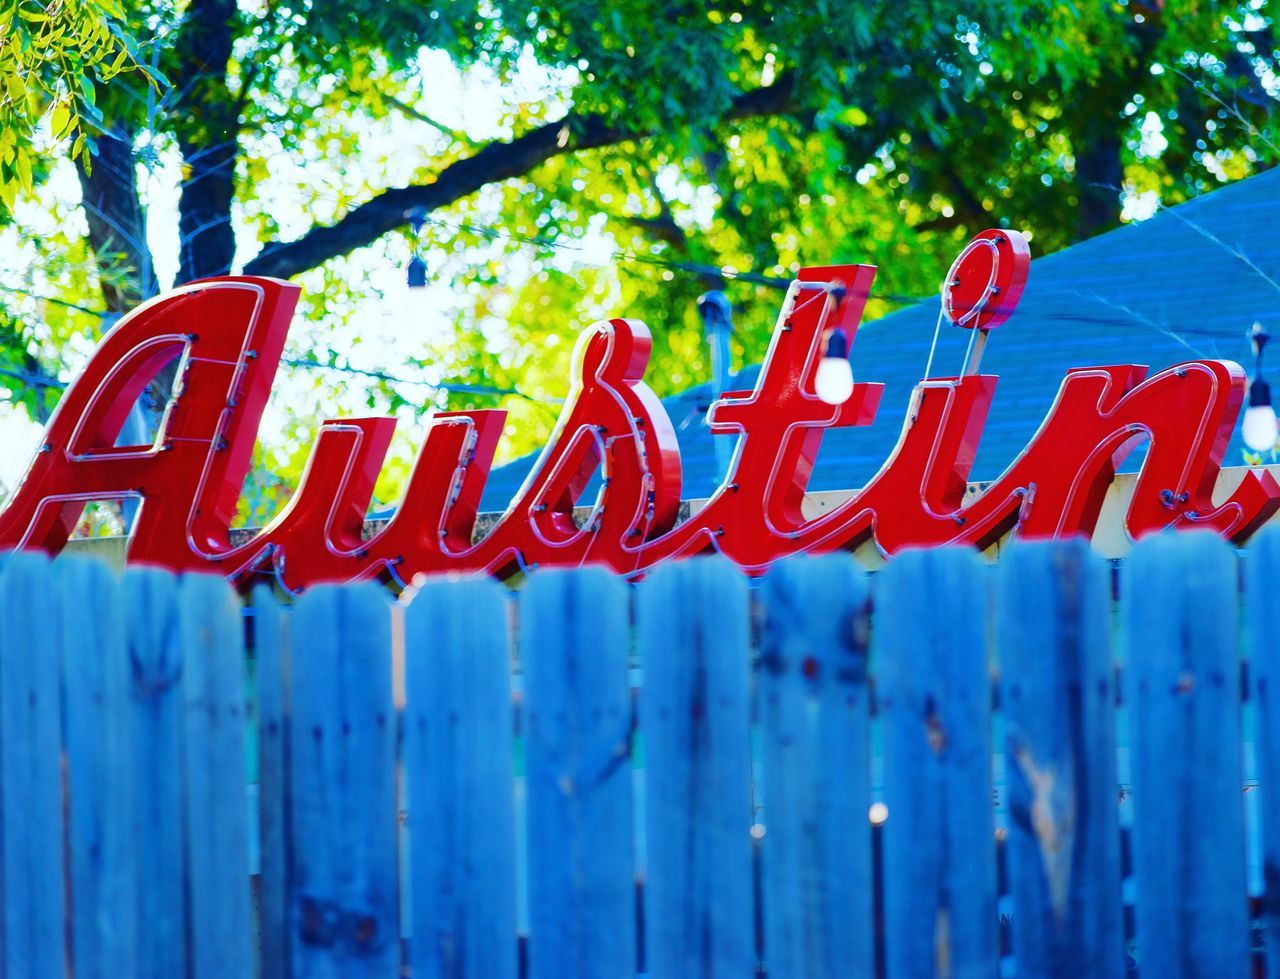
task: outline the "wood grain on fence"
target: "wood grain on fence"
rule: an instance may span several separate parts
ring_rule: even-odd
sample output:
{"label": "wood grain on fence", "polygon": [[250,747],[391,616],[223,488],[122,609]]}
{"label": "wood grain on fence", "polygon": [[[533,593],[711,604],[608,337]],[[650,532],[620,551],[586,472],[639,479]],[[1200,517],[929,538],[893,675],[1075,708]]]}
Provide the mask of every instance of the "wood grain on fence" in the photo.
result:
{"label": "wood grain on fence", "polygon": [[784,563],[766,578],[762,593],[763,621],[758,678],[758,703],[762,740],[765,828],[762,862],[766,961],[770,976],[779,979],[819,979],[872,974],[874,961],[870,800],[870,696],[869,685],[870,599],[867,574],[841,555]]}
{"label": "wood grain on fence", "polygon": [[1265,897],[1262,905],[1267,975],[1280,977],[1280,610],[1280,533],[1263,533],[1254,546],[1247,565],[1246,596],[1247,601],[1251,690],[1257,722],[1256,747],[1258,780],[1261,797],[1261,831]]}
{"label": "wood grain on fence", "polygon": [[400,959],[398,897],[396,755],[396,723],[392,701],[389,602],[373,585],[340,588],[322,585],[301,596],[293,616],[291,639],[292,733],[290,744],[292,876],[290,883],[291,956],[294,974],[310,978],[355,979],[395,976]]}
{"label": "wood grain on fence", "polygon": [[227,582],[208,576],[184,576],[178,597],[185,722],[187,874],[191,921],[190,979],[250,979],[254,974],[251,946],[250,888],[243,869],[248,866],[248,817],[244,797],[246,702],[243,635],[237,600]]}
{"label": "wood grain on fence", "polygon": [[996,976],[998,972],[995,855],[991,771],[991,689],[987,658],[987,571],[971,550],[910,551],[889,564],[877,579],[874,660],[884,739],[884,797],[889,813],[884,829],[884,882],[886,971],[889,979],[918,979],[929,976]]}
{"label": "wood grain on fence", "polygon": [[1237,555],[1223,540],[1205,531],[1177,535],[1156,535],[1139,543],[1125,566],[1126,618],[1125,700],[1128,716],[1134,801],[1133,854],[1138,899],[1136,910],[1142,969],[1148,974],[1175,979],[1190,977],[1245,976],[1248,972],[1248,936],[1241,738],[1240,662],[1237,599]]}
{"label": "wood grain on fence", "polygon": [[629,630],[618,626],[629,621],[628,589],[624,582],[600,568],[572,572],[550,571],[534,576],[520,596],[519,656],[523,667],[527,748],[528,884],[531,893],[529,929],[529,975],[535,979],[612,977],[631,974],[636,969],[636,931],[631,770],[633,716],[627,673]]}
{"label": "wood grain on fence", "polygon": [[[129,724],[132,674],[125,636],[126,616],[120,577],[103,562],[66,559],[59,568],[58,618],[62,625],[60,664],[63,687],[67,797],[66,804],[70,894],[71,958],[78,979],[113,979],[136,974],[137,910],[135,787],[136,777]],[[86,596],[92,596],[93,615],[84,614]]]}
{"label": "wood grain on fence", "polygon": [[128,725],[133,751],[135,777],[125,790],[131,792],[136,823],[133,829],[138,902],[137,975],[142,979],[168,979],[186,972],[188,960],[188,893],[185,885],[184,746],[182,687],[183,671],[178,602],[178,578],[156,568],[136,567],[125,570],[123,600],[131,620],[126,633],[131,676]]}
{"label": "wood grain on fence", "polygon": [[289,745],[291,726],[288,623],[266,585],[254,590],[251,609],[253,625],[253,686],[257,721],[259,842],[258,931],[262,977],[289,975],[291,932],[289,925],[289,895],[292,878],[291,869],[290,762]]}
{"label": "wood grain on fence", "polygon": [[644,669],[641,723],[645,748],[648,861],[646,876],[645,935],[649,969],[656,976],[698,976],[719,979],[752,975],[756,964],[753,935],[749,690],[750,662],[747,582],[728,565],[716,562],[687,562],[662,568],[639,590],[637,614],[638,653]]}
{"label": "wood grain on fence", "polygon": [[1009,548],[997,569],[997,637],[1011,815],[1007,847],[1013,900],[1014,950],[1020,976],[1049,979],[1118,979],[1124,972],[1116,760],[1114,676],[1109,631],[1110,568],[1081,541],[1057,545],[1030,543]]}
{"label": "wood grain on fence", "polygon": [[[588,976],[719,977],[1124,976],[1130,954],[1143,977],[1249,976],[1251,963],[1247,859],[1259,869],[1266,974],[1280,978],[1280,668],[1277,651],[1280,530],[1268,530],[1243,554],[1206,534],[1159,535],[1140,543],[1118,572],[1079,543],[1015,544],[993,568],[965,549],[906,553],[870,577],[844,555],[786,560],[754,583],[717,558],[672,565],[633,585],[598,568],[533,573],[516,591],[484,579],[432,580],[403,596],[404,696],[393,695],[392,599],[375,585],[317,587],[289,603],[260,588],[247,612],[222,580],[26,555],[0,555],[0,979],[40,976],[536,979]],[[1121,793],[1132,792],[1133,880],[1121,882]],[[1245,776],[1259,786],[1258,831],[1246,833]],[[996,827],[1006,838],[1008,894],[998,894]],[[527,935],[517,935],[520,906],[529,907]],[[1125,748],[1131,785],[1119,785]]]}
{"label": "wood grain on fence", "polygon": [[0,579],[5,598],[0,626],[0,779],[4,784],[0,837],[4,851],[3,923],[5,960],[8,976],[61,976],[65,968],[65,900],[63,883],[59,652],[63,638],[57,613],[57,596],[47,587],[49,562],[42,554],[15,554],[6,561]]}
{"label": "wood grain on fence", "polygon": [[421,589],[405,614],[406,700],[404,724],[404,762],[409,829],[411,921],[410,960],[414,976],[448,979],[515,979],[517,971],[515,831],[512,787],[513,723],[509,626],[511,600],[500,585],[484,578],[455,583],[432,582]]}

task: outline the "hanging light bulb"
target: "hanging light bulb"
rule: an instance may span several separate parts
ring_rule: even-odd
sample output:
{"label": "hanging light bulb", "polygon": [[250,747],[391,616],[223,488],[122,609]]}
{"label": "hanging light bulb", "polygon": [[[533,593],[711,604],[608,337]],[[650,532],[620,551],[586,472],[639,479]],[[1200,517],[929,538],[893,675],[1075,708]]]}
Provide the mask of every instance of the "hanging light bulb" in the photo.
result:
{"label": "hanging light bulb", "polygon": [[1277,439],[1277,416],[1270,403],[1254,403],[1255,391],[1259,385],[1266,388],[1266,382],[1255,381],[1250,388],[1250,404],[1246,410],[1242,428],[1243,441],[1254,452],[1264,452],[1274,449]]}
{"label": "hanging light bulb", "polygon": [[1255,356],[1255,373],[1249,389],[1249,402],[1243,419],[1242,432],[1243,441],[1252,451],[1260,453],[1274,450],[1277,442],[1277,416],[1272,405],[1269,384],[1263,379],[1261,370],[1263,350],[1269,337],[1260,323],[1255,322],[1249,335]]}
{"label": "hanging light bulb", "polygon": [[826,403],[833,405],[843,404],[853,394],[854,380],[850,363],[848,358],[849,346],[848,334],[843,328],[835,327],[827,333],[824,354],[819,364],[815,380],[815,391],[819,398]]}

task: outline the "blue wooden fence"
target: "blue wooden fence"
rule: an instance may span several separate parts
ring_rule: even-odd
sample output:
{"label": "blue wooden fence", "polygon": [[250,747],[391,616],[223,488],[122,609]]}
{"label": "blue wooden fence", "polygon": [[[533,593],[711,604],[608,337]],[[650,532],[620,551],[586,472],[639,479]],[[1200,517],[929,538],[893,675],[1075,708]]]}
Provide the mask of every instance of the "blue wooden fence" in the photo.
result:
{"label": "blue wooden fence", "polygon": [[397,602],[375,586],[318,587],[286,607],[261,590],[246,609],[222,580],[23,554],[0,557],[0,976],[27,977],[534,977],[1060,977],[1239,977],[1280,971],[1280,532],[1268,531],[1244,554],[1198,533],[1148,539],[1117,569],[1076,543],[1013,545],[994,567],[964,549],[908,553],[870,577],[844,556],[788,560],[754,584],[717,559],[666,566],[635,587],[598,569],[538,572],[515,593],[489,580],[433,581]]}

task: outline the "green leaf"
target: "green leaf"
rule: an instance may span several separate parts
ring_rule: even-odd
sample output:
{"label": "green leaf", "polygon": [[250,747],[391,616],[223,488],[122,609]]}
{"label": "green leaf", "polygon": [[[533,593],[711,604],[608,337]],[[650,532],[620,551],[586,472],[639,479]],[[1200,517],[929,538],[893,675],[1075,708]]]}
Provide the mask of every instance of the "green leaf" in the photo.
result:
{"label": "green leaf", "polygon": [[72,112],[66,103],[60,102],[54,106],[50,118],[51,129],[55,139],[61,139],[64,134],[69,127],[73,118]]}
{"label": "green leaf", "polygon": [[32,190],[32,176],[31,161],[29,155],[25,153],[17,154],[15,161],[14,160],[20,186],[23,190]]}

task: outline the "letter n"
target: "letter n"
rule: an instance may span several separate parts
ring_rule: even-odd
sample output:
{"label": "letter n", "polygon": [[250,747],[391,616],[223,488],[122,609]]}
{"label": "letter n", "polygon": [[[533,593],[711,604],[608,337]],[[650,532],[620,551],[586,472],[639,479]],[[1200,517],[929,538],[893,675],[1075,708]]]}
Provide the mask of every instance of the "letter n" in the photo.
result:
{"label": "letter n", "polygon": [[[1179,364],[1133,386],[1143,370],[1134,366],[1077,369],[1069,372],[1057,401],[1031,446],[1001,482],[1019,482],[1031,491],[1030,507],[1020,523],[1020,537],[1046,537],[1093,532],[1105,492],[1120,462],[1142,441],[1150,441],[1125,518],[1126,531],[1133,540],[1167,527],[1205,527],[1240,543],[1280,509],[1280,486],[1267,472],[1252,470],[1225,501],[1217,505],[1212,497],[1244,394],[1245,378],[1240,366],[1228,361],[1200,360]],[[1127,370],[1130,382],[1115,382]]]}

